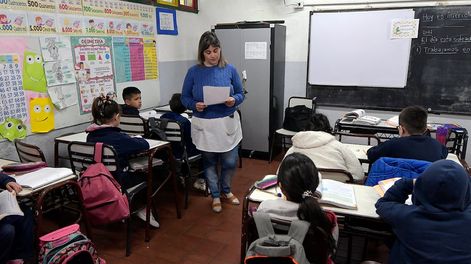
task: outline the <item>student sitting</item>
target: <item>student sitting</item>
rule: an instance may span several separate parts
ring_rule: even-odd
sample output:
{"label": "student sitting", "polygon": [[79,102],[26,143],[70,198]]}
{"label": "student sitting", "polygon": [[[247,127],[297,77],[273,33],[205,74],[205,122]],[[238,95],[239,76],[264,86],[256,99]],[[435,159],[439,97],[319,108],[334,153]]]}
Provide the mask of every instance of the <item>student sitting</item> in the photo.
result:
{"label": "student sitting", "polygon": [[[31,212],[27,210],[24,210],[24,216],[14,215],[7,216],[0,220],[0,263],[15,264],[23,263],[23,259],[26,259],[32,257],[33,247],[33,218]],[[15,179],[5,174],[0,172],[0,188],[5,189],[6,191],[19,193],[23,188],[15,182]]]}
{"label": "student sitting", "polygon": [[[170,108],[172,112],[165,113],[160,117],[163,119],[167,119],[177,121],[180,125],[183,131],[183,138],[187,153],[189,157],[196,155],[200,153],[196,148],[192,141],[191,134],[191,122],[185,117],[180,114],[184,113],[187,110],[184,106],[181,101],[181,93],[174,93],[169,102]],[[183,151],[181,145],[177,142],[172,142],[172,150],[175,158],[179,159],[182,157]],[[197,180],[194,184],[194,188],[201,190],[206,190],[205,181],[203,178]]]}
{"label": "student sitting", "polygon": [[304,220],[310,223],[310,227],[307,236],[315,238],[303,242],[305,253],[310,263],[332,263],[330,257],[334,251],[337,237],[338,239],[338,228],[335,213],[328,211],[323,211],[318,202],[314,194],[319,184],[319,178],[317,168],[310,158],[305,155],[298,153],[294,153],[285,157],[280,165],[278,173],[278,184],[282,192],[286,199],[267,200],[262,202],[256,211],[268,213],[271,217],[290,221],[298,219]]}
{"label": "student sitting", "polygon": [[[140,174],[131,174],[127,172],[129,165],[128,159],[132,155],[145,151],[149,149],[149,145],[147,141],[140,137],[132,137],[124,133],[122,133],[119,127],[120,121],[120,108],[118,104],[108,96],[101,96],[94,99],[92,106],[93,123],[86,129],[87,134],[87,142],[101,142],[111,146],[115,149],[121,171],[117,172],[114,176],[123,188],[127,189],[146,180],[144,176]],[[138,216],[145,221],[145,210],[138,211]],[[157,221],[151,215],[151,225],[158,227],[159,225]]]}
{"label": "student sitting", "polygon": [[124,115],[139,116],[139,110],[142,106],[141,96],[141,92],[138,88],[134,87],[127,87],[123,90],[122,94],[122,98],[123,96],[124,103],[121,107],[122,114]]}
{"label": "student sitting", "polygon": [[287,151],[286,155],[296,152],[302,153],[308,156],[315,163],[317,167],[322,168],[342,169],[351,173],[354,179],[359,181],[364,178],[364,174],[363,169],[358,159],[352,151],[344,146],[341,142],[337,141],[331,133],[332,131],[329,121],[325,115],[321,114],[315,114],[312,118],[310,123],[304,131],[296,133],[292,138],[292,142],[293,146]]}
{"label": "student sitting", "polygon": [[[376,204],[378,215],[386,222],[390,224],[397,238],[390,252],[389,263],[413,263],[417,264],[450,263],[471,263],[471,224],[471,187],[470,178],[462,166],[453,161],[447,160],[436,161],[420,175],[415,181],[411,179],[402,179],[397,181]],[[403,204],[411,193],[413,205]]]}
{"label": "student sitting", "polygon": [[433,162],[447,157],[448,153],[447,148],[434,139],[427,135],[424,135],[427,129],[427,112],[422,107],[416,106],[409,106],[402,110],[399,116],[399,124],[398,128],[400,137],[391,139],[377,146],[370,148],[367,153],[368,158],[372,163],[381,157],[386,157],[410,159],[423,160]]}

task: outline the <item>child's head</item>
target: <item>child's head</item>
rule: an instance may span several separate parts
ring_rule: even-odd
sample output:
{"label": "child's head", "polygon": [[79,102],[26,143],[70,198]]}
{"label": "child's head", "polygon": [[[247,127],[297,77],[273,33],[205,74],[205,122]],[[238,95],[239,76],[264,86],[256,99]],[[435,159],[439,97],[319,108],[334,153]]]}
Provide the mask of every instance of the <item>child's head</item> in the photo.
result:
{"label": "child's head", "polygon": [[401,136],[418,135],[422,135],[426,131],[427,127],[427,113],[425,109],[419,106],[411,106],[404,108],[401,112],[399,116],[399,132]]}
{"label": "child's head", "polygon": [[329,133],[331,133],[333,129],[332,128],[328,119],[324,114],[316,113],[312,116],[312,117],[306,128],[304,129],[307,131],[321,131]]}
{"label": "child's head", "polygon": [[106,96],[102,95],[94,99],[92,106],[92,111],[93,121],[95,124],[102,125],[107,124],[105,125],[119,126],[120,120],[119,113],[120,115],[120,109],[119,104],[114,101],[111,96]]}
{"label": "child's head", "polygon": [[123,91],[122,95],[123,97],[124,103],[129,106],[133,107],[137,109],[140,109],[142,105],[141,91],[138,88],[134,87],[126,87]]}
{"label": "child's head", "polygon": [[181,101],[181,93],[177,93],[173,94],[169,102],[170,110],[171,108],[172,112],[178,113],[180,114],[186,111],[187,110]]}

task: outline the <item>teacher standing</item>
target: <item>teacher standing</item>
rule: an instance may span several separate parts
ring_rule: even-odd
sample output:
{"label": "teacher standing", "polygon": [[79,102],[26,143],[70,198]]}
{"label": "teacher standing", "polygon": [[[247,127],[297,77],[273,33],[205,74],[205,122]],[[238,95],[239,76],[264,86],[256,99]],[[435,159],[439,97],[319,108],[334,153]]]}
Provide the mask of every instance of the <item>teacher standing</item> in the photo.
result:
{"label": "teacher standing", "polygon": [[[211,205],[213,211],[218,213],[222,211],[221,198],[233,205],[240,205],[239,201],[231,191],[231,182],[234,175],[238,157],[238,145],[242,138],[240,119],[236,107],[243,102],[244,98],[241,80],[234,66],[227,63],[222,54],[220,42],[215,33],[207,31],[200,38],[198,49],[198,58],[199,64],[193,66],[187,71],[182,90],[182,103],[189,109],[193,110],[191,133],[193,142],[202,153],[205,175],[213,201]],[[219,104],[205,105],[203,93],[204,87],[209,87],[229,90],[229,97]],[[218,162],[220,162],[220,173],[218,173]]]}

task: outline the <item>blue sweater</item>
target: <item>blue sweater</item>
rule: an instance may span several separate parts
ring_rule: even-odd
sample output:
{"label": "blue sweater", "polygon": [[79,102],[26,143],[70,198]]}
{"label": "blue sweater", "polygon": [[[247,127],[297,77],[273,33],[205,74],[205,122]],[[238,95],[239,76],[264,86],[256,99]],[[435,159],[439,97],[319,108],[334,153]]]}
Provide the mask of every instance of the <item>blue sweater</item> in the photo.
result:
{"label": "blue sweater", "polygon": [[0,188],[4,189],[6,188],[6,184],[8,184],[10,182],[16,182],[14,178],[7,175],[7,174],[0,172]]}
{"label": "blue sweater", "polygon": [[[471,189],[470,178],[462,167],[454,161],[446,160],[441,160],[432,164],[419,176],[414,184],[412,179],[402,179],[397,181],[386,193],[384,197],[379,199],[376,205],[378,215],[386,222],[390,224],[397,238],[390,252],[389,263],[394,264],[410,263],[417,264],[439,264],[443,263],[466,264],[471,263],[471,224]],[[413,205],[404,205],[409,194],[412,194]]]}
{"label": "blue sweater", "polygon": [[126,104],[122,104],[120,105],[121,109],[121,113],[124,115],[133,116],[139,116],[139,109],[136,108],[128,105]]}
{"label": "blue sweater", "polygon": [[[198,154],[200,152],[196,148],[192,141],[191,134],[191,123],[188,119],[177,113],[170,112],[162,115],[161,118],[176,121],[179,123],[182,128],[183,132],[184,143],[186,147],[187,151],[187,155],[190,157]],[[172,142],[172,149],[174,156],[178,159],[182,158],[183,150],[179,142]]]}
{"label": "blue sweater", "polygon": [[446,159],[448,153],[447,148],[431,137],[423,135],[413,135],[404,137],[394,138],[380,144],[380,145],[370,148],[367,153],[368,159],[372,163],[381,157],[386,157],[410,159],[423,160],[433,162],[442,159]]}
{"label": "blue sweater", "polygon": [[[195,65],[190,68],[187,73],[183,84],[181,100],[184,106],[189,109],[193,110],[193,115],[200,118],[204,118],[208,119],[225,117],[231,115],[236,111],[236,107],[243,102],[244,96],[241,81],[236,69],[230,64],[229,64],[222,68],[217,66],[209,67],[199,65]],[[235,99],[235,105],[232,107],[227,107],[224,103],[220,104],[207,106],[201,113],[196,110],[196,102],[204,102],[203,93],[203,86],[211,86],[230,87],[230,96]]]}

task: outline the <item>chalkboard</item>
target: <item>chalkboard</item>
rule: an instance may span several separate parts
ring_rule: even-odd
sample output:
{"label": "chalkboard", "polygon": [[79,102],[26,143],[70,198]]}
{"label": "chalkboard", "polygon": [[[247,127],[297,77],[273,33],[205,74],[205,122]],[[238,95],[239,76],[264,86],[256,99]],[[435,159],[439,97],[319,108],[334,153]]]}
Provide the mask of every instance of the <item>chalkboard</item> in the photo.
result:
{"label": "chalkboard", "polygon": [[402,89],[374,87],[340,86],[313,85],[307,84],[307,96],[316,97],[319,105],[339,106],[344,107],[389,110],[399,110],[409,105],[420,105],[436,113],[471,114],[471,6],[456,6],[454,7],[427,7],[415,8],[415,18],[420,19],[418,37],[412,40],[406,86]]}

